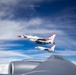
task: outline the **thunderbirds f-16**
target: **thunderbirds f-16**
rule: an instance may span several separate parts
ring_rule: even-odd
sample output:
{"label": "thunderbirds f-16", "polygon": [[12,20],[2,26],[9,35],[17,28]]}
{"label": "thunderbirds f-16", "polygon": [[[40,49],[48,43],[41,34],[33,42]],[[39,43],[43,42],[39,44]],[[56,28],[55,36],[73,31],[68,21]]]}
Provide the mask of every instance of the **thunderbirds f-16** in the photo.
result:
{"label": "thunderbirds f-16", "polygon": [[52,52],[56,51],[54,50],[55,46],[54,44],[51,48],[47,48],[40,46],[38,46],[34,47],[43,51],[44,50],[51,52]]}
{"label": "thunderbirds f-16", "polygon": [[31,39],[29,40],[37,43],[40,44],[55,44],[54,39],[56,35],[57,34],[53,34],[47,38],[41,38],[36,36],[28,35],[19,35],[18,37],[22,38],[26,38]]}

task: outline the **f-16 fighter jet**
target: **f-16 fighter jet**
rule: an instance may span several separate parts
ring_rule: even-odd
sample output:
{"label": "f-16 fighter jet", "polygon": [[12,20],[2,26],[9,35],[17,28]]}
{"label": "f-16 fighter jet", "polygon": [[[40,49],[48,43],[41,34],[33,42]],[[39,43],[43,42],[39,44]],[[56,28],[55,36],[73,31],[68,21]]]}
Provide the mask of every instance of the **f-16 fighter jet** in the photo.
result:
{"label": "f-16 fighter jet", "polygon": [[54,50],[55,46],[54,44],[51,48],[47,48],[40,46],[38,46],[34,47],[43,51],[44,50],[51,52],[52,52],[56,51]]}
{"label": "f-16 fighter jet", "polygon": [[20,35],[17,37],[24,38],[28,38],[29,40],[39,44],[55,44],[54,39],[56,35],[57,34],[53,34],[47,38],[41,38],[36,36],[28,35]]}

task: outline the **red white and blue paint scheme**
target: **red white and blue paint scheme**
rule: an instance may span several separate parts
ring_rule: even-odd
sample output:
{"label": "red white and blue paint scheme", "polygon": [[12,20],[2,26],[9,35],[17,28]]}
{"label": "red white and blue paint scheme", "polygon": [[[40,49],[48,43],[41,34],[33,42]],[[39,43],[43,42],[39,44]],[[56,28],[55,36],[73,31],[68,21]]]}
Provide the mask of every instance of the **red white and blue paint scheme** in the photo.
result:
{"label": "red white and blue paint scheme", "polygon": [[34,47],[43,51],[46,50],[44,51],[54,52],[55,50],[54,51],[55,47],[55,46],[54,44],[51,48],[47,48],[40,46],[38,46]]}
{"label": "red white and blue paint scheme", "polygon": [[45,38],[36,37],[38,36],[26,35],[20,35],[17,37],[24,38],[28,38],[29,40],[39,44],[55,44],[54,39],[56,35],[57,34],[53,34],[47,38],[43,39]]}

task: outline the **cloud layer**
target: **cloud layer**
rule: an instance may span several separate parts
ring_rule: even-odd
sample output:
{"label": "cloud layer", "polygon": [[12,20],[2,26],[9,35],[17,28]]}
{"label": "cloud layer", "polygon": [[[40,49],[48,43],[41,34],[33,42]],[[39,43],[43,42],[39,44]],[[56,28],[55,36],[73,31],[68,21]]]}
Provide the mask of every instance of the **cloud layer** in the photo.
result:
{"label": "cloud layer", "polygon": [[[15,61],[25,59],[30,59],[31,57],[29,55],[20,53],[19,51],[8,51],[10,50],[6,51],[1,50],[0,53],[0,64],[1,64],[5,63],[4,64],[12,62],[10,61]],[[5,61],[7,62],[4,62]]]}
{"label": "cloud layer", "polygon": [[[13,41],[18,40],[22,40],[17,37],[18,35],[22,35],[27,34],[36,35],[41,37],[46,38],[52,34],[55,33],[57,35],[55,39],[56,45],[56,47],[57,53],[54,54],[57,54],[65,56],[75,56],[76,54],[76,41],[75,43],[76,37],[76,16],[75,11],[76,13],[76,8],[74,2],[72,5],[72,2],[60,1],[60,5],[57,1],[55,2],[54,2],[55,0],[37,0],[5,0],[0,0],[0,53],[2,58],[0,58],[1,61],[7,60],[7,62],[14,60],[18,60],[19,59],[18,56],[21,58],[27,57],[31,57],[29,55],[25,54],[28,50],[29,54],[33,51],[33,52],[31,56],[35,58],[39,56],[42,58],[46,58],[46,57],[50,56],[50,53],[43,52],[39,52],[42,54],[36,54],[34,51],[36,49],[32,48],[29,53],[28,49],[29,51],[28,46],[26,52],[25,51],[21,52],[22,51],[16,52],[13,50],[14,46],[19,48],[23,50],[25,50],[25,43],[20,43],[12,42],[13,39]],[[10,49],[11,46],[12,51],[8,49]],[[9,52],[11,54],[6,54]],[[12,56],[9,59],[8,58],[10,56]],[[61,7],[60,11],[59,8],[59,7]],[[34,53],[37,55],[33,55]],[[65,4],[64,6],[61,5]],[[8,42],[11,41],[11,43]],[[51,46],[49,45],[48,45],[49,47]],[[54,4],[57,3],[59,4]],[[64,3],[66,2],[66,4]],[[70,5],[71,3],[71,7]],[[8,57],[6,58],[4,57]]]}

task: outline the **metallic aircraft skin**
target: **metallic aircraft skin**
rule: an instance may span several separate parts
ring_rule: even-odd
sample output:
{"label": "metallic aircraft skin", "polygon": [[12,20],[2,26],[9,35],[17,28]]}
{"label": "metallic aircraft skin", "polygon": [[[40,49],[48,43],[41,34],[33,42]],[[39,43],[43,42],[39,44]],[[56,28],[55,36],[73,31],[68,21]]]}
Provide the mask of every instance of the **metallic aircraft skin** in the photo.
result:
{"label": "metallic aircraft skin", "polygon": [[[76,75],[76,65],[75,65],[71,62],[63,57],[59,55],[51,55],[47,60],[40,62],[39,64],[39,61],[32,61],[34,60],[30,61],[25,61],[27,60],[23,61],[22,62],[22,63],[20,61],[20,63],[15,61],[15,62],[16,63],[12,62],[13,63],[13,67],[13,69],[11,65],[10,67],[12,68],[14,72],[14,68],[17,72],[14,73],[13,71],[13,74],[0,74],[1,75]],[[25,70],[25,74],[24,72],[21,74],[17,73],[20,71],[22,72],[23,68]],[[27,63],[22,66],[22,64],[23,62],[25,63]],[[29,66],[31,65],[35,65],[35,67]],[[18,63],[20,65],[17,66]],[[37,62],[38,62],[38,64],[36,64]],[[16,64],[15,66],[14,64],[15,64]],[[30,65],[27,65],[28,64]]]}

